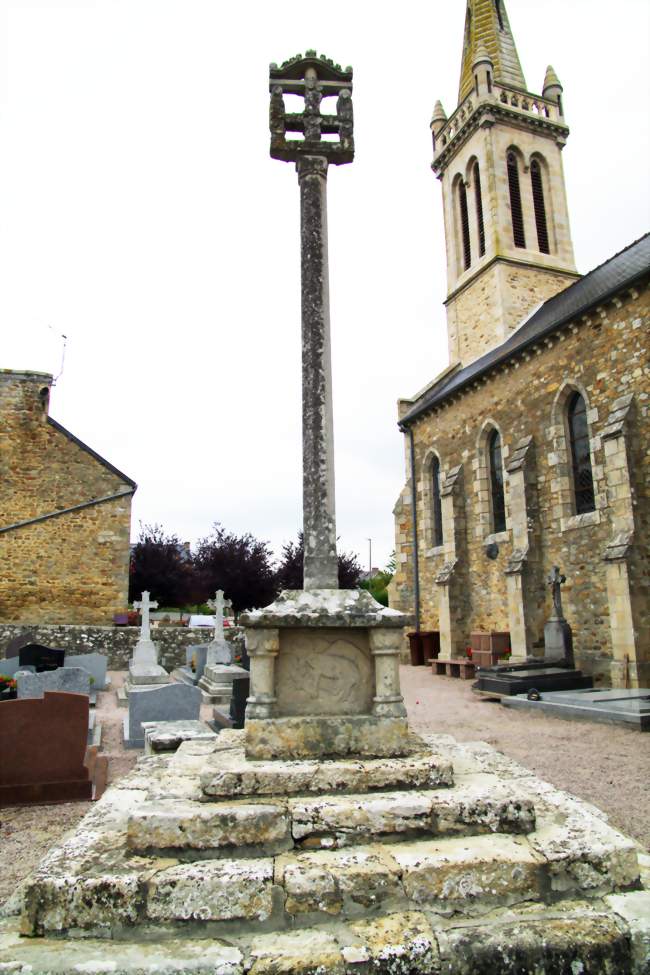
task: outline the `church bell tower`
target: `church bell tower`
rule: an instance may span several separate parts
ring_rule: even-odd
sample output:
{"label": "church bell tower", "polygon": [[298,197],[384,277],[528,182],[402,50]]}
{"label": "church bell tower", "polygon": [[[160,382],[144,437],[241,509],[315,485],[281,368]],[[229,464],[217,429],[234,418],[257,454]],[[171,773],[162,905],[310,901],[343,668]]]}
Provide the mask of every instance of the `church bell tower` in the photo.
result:
{"label": "church bell tower", "polygon": [[571,284],[577,277],[571,237],[561,153],[569,133],[565,120],[561,85],[551,66],[547,70],[540,97],[528,91],[503,0],[468,0],[464,35],[458,106],[448,119],[440,102],[436,103],[431,122],[434,152],[432,168],[442,183],[448,275],[447,314],[450,362],[466,365],[506,340],[539,304]]}

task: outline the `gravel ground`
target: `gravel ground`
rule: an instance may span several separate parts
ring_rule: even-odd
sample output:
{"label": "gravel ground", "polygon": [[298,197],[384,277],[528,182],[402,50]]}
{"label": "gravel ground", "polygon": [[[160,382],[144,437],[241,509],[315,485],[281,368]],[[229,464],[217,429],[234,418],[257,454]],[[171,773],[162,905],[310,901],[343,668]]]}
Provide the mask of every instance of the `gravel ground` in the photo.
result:
{"label": "gravel ground", "polygon": [[[445,677],[433,677],[426,668],[401,667],[402,688],[414,731],[450,734],[461,741],[484,740],[556,786],[596,805],[606,812],[612,824],[644,845],[650,846],[650,735],[614,726],[565,720],[513,711],[472,695],[469,682]],[[92,804],[82,802],[0,809],[0,847],[3,867],[0,877],[0,903],[10,896],[38,865],[48,849],[75,825]],[[103,729],[103,753],[109,757],[109,783],[118,780],[132,768],[142,751],[122,749],[121,727],[124,710],[117,707],[114,690],[98,694],[97,715]],[[125,674],[112,672],[113,689],[121,684]],[[212,717],[210,707],[202,707],[202,718]]]}

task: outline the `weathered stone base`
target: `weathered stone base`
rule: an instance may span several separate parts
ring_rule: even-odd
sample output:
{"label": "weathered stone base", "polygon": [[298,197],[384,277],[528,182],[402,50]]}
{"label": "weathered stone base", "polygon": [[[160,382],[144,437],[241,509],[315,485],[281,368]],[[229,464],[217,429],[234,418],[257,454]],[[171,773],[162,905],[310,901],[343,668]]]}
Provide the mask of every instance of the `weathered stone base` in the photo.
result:
{"label": "weathered stone base", "polygon": [[125,684],[128,694],[128,685],[156,685],[170,682],[170,677],[166,670],[161,666],[157,664],[141,664],[130,662],[129,667],[129,673]]}
{"label": "weathered stone base", "polygon": [[322,758],[347,755],[369,757],[404,756],[413,751],[406,718],[378,717],[371,715],[354,716],[306,716],[271,719],[246,719],[246,756],[252,759],[266,760],[280,758],[285,759]]}
{"label": "weathered stone base", "polygon": [[642,898],[648,912],[650,895],[646,893],[613,896],[588,906],[574,902],[558,908],[499,909],[477,922],[458,917],[443,924],[427,910],[379,915],[372,919],[348,922],[334,921],[294,931],[250,934],[243,931],[229,939],[206,937],[145,941],[33,939],[20,938],[14,919],[0,923],[0,965],[19,975],[69,975],[76,972],[109,972],[113,975],[276,975],[473,975],[519,975],[530,972],[543,975],[574,972],[583,975],[646,975],[650,961],[650,934],[639,909]]}
{"label": "weathered stone base", "polygon": [[369,975],[376,973],[459,975],[581,972],[585,975],[645,975],[650,959],[650,860],[629,840],[611,828],[598,810],[559,792],[481,742],[459,745],[446,736],[410,739],[412,754],[405,758],[280,762],[246,760],[243,732],[224,731],[212,741],[184,741],[174,754],[147,756],[94,807],[71,836],[50,853],[14,904],[21,917],[0,924],[0,970],[33,975],[110,971],[115,975],[170,973]]}

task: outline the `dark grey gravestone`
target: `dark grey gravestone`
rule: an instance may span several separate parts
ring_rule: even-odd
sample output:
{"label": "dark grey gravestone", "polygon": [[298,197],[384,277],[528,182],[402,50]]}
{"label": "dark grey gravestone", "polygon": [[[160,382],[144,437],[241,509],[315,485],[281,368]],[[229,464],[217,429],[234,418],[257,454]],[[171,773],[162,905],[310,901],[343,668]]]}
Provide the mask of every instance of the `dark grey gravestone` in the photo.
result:
{"label": "dark grey gravestone", "polygon": [[622,725],[644,731],[650,731],[650,688],[601,690],[593,689],[558,691],[542,693],[539,700],[530,700],[524,695],[505,698],[501,701],[505,706],[523,710],[540,711],[552,716],[575,720],[585,720]]}
{"label": "dark grey gravestone", "polygon": [[64,666],[65,658],[65,651],[61,649],[53,648],[35,643],[30,643],[20,649],[19,654],[20,664],[34,666],[37,672],[51,671]]}
{"label": "dark grey gravestone", "polygon": [[106,690],[107,657],[99,653],[90,653],[81,655],[67,656],[65,666],[68,667],[80,667],[88,672],[93,680],[91,686],[94,691]]}
{"label": "dark grey gravestone", "polygon": [[559,567],[555,566],[549,576],[547,582],[551,589],[553,604],[553,612],[544,628],[544,643],[545,649],[544,658],[547,664],[574,667],[572,632],[570,627],[563,614],[561,595],[561,586],[566,582],[566,578],[560,571]]}
{"label": "dark grey gravestone", "polygon": [[146,687],[132,686],[129,691],[128,700],[128,713],[124,718],[124,745],[128,748],[143,748],[145,736],[142,724],[150,722],[190,720],[196,722],[199,718],[202,697],[200,689],[179,682],[170,684]]}
{"label": "dark grey gravestone", "polygon": [[56,670],[39,673],[32,673],[19,670],[16,675],[18,699],[31,698],[42,698],[45,691],[54,691],[91,695],[90,676],[88,672],[82,668],[70,667],[61,667]]}

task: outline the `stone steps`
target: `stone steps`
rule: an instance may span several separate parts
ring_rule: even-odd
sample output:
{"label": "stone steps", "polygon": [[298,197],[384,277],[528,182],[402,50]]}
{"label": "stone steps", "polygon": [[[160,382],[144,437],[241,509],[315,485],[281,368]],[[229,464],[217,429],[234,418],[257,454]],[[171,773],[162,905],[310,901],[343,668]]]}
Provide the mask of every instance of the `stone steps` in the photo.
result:
{"label": "stone steps", "polygon": [[359,759],[320,761],[315,760],[281,761],[247,761],[242,748],[232,750],[206,759],[205,768],[200,777],[201,788],[206,799],[306,794],[349,793],[356,794],[377,791],[445,788],[453,785],[453,768],[450,762],[428,752],[419,752],[401,759]]}
{"label": "stone steps", "polygon": [[[223,732],[213,741],[184,741],[174,754],[146,757],[90,810],[72,835],[50,853],[23,892],[21,926],[23,934],[65,943],[96,937],[149,944],[170,938],[188,949],[207,937],[212,945],[278,945],[297,936],[303,947],[335,940],[337,965],[344,956],[335,932],[372,928],[388,913],[400,919],[423,913],[444,942],[449,925],[480,925],[496,911],[539,912],[543,919],[575,902],[585,912],[615,895],[618,913],[637,895],[647,906],[647,891],[628,892],[641,884],[636,845],[609,826],[598,811],[554,789],[487,746],[437,742],[435,752],[422,749],[405,759],[326,762],[247,762],[242,756],[240,732]],[[538,946],[541,929],[523,927],[511,937]],[[251,972],[300,971],[279,954],[278,968],[252,967]],[[325,965],[324,972],[349,970]],[[224,795],[205,794],[208,787]]]}
{"label": "stone steps", "polygon": [[[640,878],[635,847],[602,823],[601,836],[588,837],[592,824],[585,824],[585,835],[567,843],[564,828],[550,825],[540,834],[514,836],[500,833],[410,840],[397,843],[377,843],[334,850],[291,851],[274,856],[203,859],[183,863],[173,856],[143,857],[105,843],[103,849],[94,830],[77,838],[76,860],[63,849],[26,887],[24,901],[24,933],[41,935],[55,932],[95,930],[126,931],[138,924],[147,928],[160,924],[193,934],[197,925],[211,924],[216,936],[234,922],[281,929],[295,923],[314,923],[328,916],[353,917],[371,916],[379,910],[407,911],[426,907],[442,916],[476,916],[501,906],[532,902],[550,903],[566,897],[594,898],[635,886]],[[269,808],[267,819],[270,846],[286,837],[286,822]],[[594,853],[585,845],[590,839]]]}
{"label": "stone steps", "polygon": [[190,801],[150,801],[140,804],[129,817],[127,828],[127,845],[130,850],[145,855],[173,855],[186,860],[200,854],[210,856],[255,855],[273,854],[292,849],[332,849],[372,842],[389,842],[395,839],[452,835],[470,835],[494,832],[521,834],[530,833],[535,827],[534,805],[530,798],[519,796],[510,789],[495,789],[491,777],[477,775],[459,787],[442,790],[393,792],[279,799],[222,801],[217,803]]}
{"label": "stone steps", "polygon": [[277,975],[282,972],[297,975],[388,975],[394,973],[413,975],[478,975],[485,972],[506,975],[534,972],[545,975],[573,972],[585,975],[646,975],[650,961],[650,894],[646,891],[604,898],[587,906],[575,902],[551,907],[532,905],[514,910],[502,907],[478,919],[442,919],[425,909],[399,913],[381,913],[370,919],[353,920],[327,919],[321,924],[283,932],[252,932],[241,929],[225,939],[197,934],[193,938],[179,939],[162,927],[153,941],[94,939],[22,938],[16,918],[0,921],[0,969],[33,975],[68,975],[73,972],[110,972],[114,975],[158,975],[162,972],[193,973],[197,975]]}

